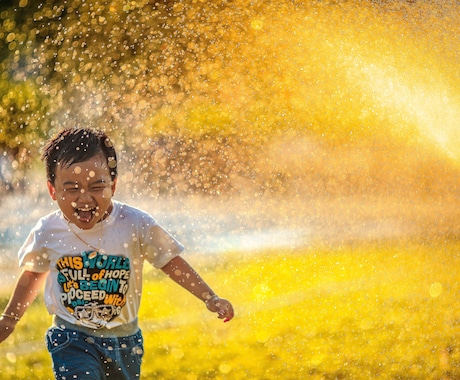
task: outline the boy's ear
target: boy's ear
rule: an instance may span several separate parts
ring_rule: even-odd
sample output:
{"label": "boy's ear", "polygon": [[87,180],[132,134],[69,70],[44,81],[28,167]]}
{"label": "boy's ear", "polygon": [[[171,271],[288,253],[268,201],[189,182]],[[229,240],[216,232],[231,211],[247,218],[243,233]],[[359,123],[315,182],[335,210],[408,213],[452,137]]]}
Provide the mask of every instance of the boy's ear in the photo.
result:
{"label": "boy's ear", "polygon": [[54,200],[56,201],[56,190],[54,186],[51,182],[52,181],[47,181],[47,185],[50,197]]}
{"label": "boy's ear", "polygon": [[117,182],[117,177],[115,177],[112,181],[111,187],[112,193],[112,197],[115,193]]}

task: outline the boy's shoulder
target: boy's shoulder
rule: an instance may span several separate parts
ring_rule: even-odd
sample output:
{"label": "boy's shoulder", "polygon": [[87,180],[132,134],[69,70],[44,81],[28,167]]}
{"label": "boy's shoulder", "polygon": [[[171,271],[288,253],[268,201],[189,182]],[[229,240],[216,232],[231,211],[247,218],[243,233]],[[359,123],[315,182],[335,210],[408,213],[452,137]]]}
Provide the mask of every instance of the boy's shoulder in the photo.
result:
{"label": "boy's shoulder", "polygon": [[39,220],[40,221],[45,224],[48,223],[55,223],[59,220],[61,220],[63,219],[63,215],[60,209],[57,209],[41,217]]}
{"label": "boy's shoulder", "polygon": [[58,209],[40,217],[36,223],[34,228],[40,230],[58,230],[63,228],[67,228],[67,224],[65,220],[61,211]]}
{"label": "boy's shoulder", "polygon": [[143,220],[147,219],[153,221],[153,217],[149,213],[144,210],[129,204],[116,200],[112,200],[114,207],[113,212],[113,216],[117,219],[125,219],[129,218],[138,219],[143,219]]}

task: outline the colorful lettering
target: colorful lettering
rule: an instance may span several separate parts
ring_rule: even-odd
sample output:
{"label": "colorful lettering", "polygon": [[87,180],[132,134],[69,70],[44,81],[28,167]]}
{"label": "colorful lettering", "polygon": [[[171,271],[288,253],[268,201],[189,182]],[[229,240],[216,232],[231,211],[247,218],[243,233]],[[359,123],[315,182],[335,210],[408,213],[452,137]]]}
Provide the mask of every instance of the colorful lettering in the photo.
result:
{"label": "colorful lettering", "polygon": [[97,328],[102,326],[120,314],[122,308],[126,303],[126,295],[129,287],[130,269],[130,259],[122,256],[101,254],[95,251],[87,251],[78,256],[71,256],[61,257],[56,264],[58,272],[57,281],[61,288],[61,301],[67,309],[78,319],[86,325]]}

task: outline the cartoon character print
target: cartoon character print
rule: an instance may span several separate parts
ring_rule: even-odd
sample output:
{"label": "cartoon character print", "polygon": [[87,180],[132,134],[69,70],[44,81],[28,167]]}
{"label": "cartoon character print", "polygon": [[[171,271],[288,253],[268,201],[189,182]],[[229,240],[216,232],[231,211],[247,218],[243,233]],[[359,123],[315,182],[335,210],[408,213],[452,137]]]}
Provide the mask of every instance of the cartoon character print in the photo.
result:
{"label": "cartoon character print", "polygon": [[126,303],[126,295],[129,287],[130,265],[129,257],[109,255],[93,251],[85,251],[79,256],[63,256],[57,262],[56,267],[58,271],[57,281],[61,287],[61,301],[68,311],[85,326],[96,329],[103,327],[110,321],[121,313],[122,308]]}

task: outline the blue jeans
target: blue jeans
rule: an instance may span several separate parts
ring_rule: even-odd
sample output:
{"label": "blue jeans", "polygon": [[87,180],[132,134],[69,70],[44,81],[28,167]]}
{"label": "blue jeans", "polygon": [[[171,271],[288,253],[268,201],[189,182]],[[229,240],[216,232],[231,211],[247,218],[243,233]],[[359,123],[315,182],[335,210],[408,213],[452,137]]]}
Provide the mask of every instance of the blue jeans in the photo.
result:
{"label": "blue jeans", "polygon": [[68,380],[72,379],[85,380],[129,380],[140,378],[140,370],[143,353],[143,338],[140,330],[134,335],[123,337],[97,337],[78,331],[54,326],[47,331],[46,338],[47,347],[52,357],[55,380]]}

